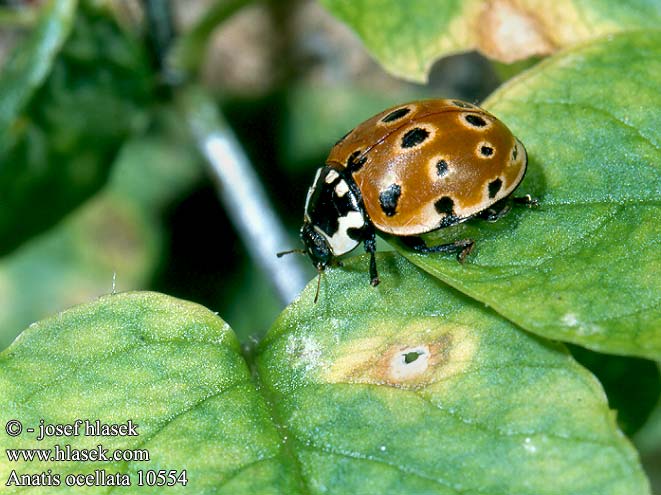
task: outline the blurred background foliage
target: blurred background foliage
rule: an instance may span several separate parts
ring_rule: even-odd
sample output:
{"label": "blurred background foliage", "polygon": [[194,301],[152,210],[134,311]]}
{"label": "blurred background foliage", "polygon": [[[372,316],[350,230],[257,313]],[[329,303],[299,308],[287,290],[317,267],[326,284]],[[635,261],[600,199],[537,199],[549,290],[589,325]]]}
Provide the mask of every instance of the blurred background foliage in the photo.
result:
{"label": "blurred background foliage", "polygon": [[[193,83],[204,87],[232,128],[289,233],[290,244],[283,249],[296,247],[304,197],[315,169],[322,164],[331,146],[357,123],[388,106],[422,97],[455,97],[478,103],[504,80],[533,63],[534,59],[510,65],[494,63],[474,52],[442,58],[431,67],[427,83],[414,83],[390,76],[375,62],[357,36],[314,0],[276,0],[251,3],[245,0],[131,1],[91,0],[31,1],[0,1],[0,277],[0,349],[4,349],[29,324],[63,309],[113,291],[155,290],[203,304],[223,316],[247,345],[261,337],[284,306],[268,278],[248,254],[235,227],[218,199],[218,187],[193,141],[189,127],[173,93],[178,85]],[[577,348],[572,350],[580,362],[595,372],[607,390],[612,407],[637,405],[618,417],[625,432],[635,436],[653,483],[661,480],[661,416],[658,365],[647,360],[604,356]],[[184,34],[171,52],[164,53],[173,38],[166,28]],[[316,274],[304,259],[301,267],[310,279]]]}
{"label": "blurred background foliage", "polygon": [[[199,302],[222,314],[244,341],[263,334],[283,306],[262,273],[249,258],[217,197],[215,187],[172,102],[150,33],[144,5],[139,2],[4,2],[1,51],[5,60],[0,88],[5,101],[18,99],[8,88],[16,85],[26,92],[1,138],[0,189],[0,344],[4,349],[25,326],[57,311],[114,290],[151,289]],[[207,24],[213,28],[195,38],[196,79],[209,89],[239,139],[290,233],[292,247],[298,245],[297,235],[305,193],[315,169],[322,164],[332,144],[357,123],[391,104],[422,97],[454,96],[478,102],[500,82],[489,61],[474,53],[446,58],[435,64],[427,84],[412,84],[387,75],[370,57],[354,34],[313,1],[219,2],[197,0],[170,2],[177,31],[186,33]],[[43,65],[41,80],[27,85],[23,63],[37,60]],[[59,16],[57,38],[52,32]]]}

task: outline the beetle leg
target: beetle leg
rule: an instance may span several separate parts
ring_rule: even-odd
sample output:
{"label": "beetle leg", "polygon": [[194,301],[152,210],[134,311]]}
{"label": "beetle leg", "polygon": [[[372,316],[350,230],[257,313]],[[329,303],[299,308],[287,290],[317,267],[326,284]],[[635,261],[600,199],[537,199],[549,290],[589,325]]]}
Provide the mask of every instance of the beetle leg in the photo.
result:
{"label": "beetle leg", "polygon": [[490,222],[494,222],[505,216],[509,212],[511,208],[512,203],[512,199],[508,198],[505,198],[499,201],[498,201],[492,205],[488,208],[480,212],[477,216],[480,218]]}
{"label": "beetle leg", "polygon": [[470,253],[475,245],[475,241],[471,239],[463,239],[450,243],[433,246],[427,246],[425,242],[419,237],[410,236],[400,238],[404,243],[408,247],[419,253],[457,253],[457,260],[461,263],[463,263],[465,259]]}
{"label": "beetle leg", "polygon": [[529,194],[524,195],[526,196],[518,197],[512,197],[512,201],[516,204],[519,204],[524,205],[530,207],[535,207],[539,205],[539,201],[535,198],[534,198]]}
{"label": "beetle leg", "polygon": [[370,264],[369,268],[370,284],[375,287],[379,284],[380,281],[378,275],[375,257],[376,247],[376,238],[375,233],[373,230],[367,234],[367,236],[364,240],[364,247],[366,252],[370,254]]}
{"label": "beetle leg", "polygon": [[494,222],[505,216],[510,211],[512,204],[521,205],[532,207],[538,206],[538,200],[532,197],[528,194],[521,197],[507,197],[495,203],[488,208],[484,210],[476,215],[480,218],[490,222]]}

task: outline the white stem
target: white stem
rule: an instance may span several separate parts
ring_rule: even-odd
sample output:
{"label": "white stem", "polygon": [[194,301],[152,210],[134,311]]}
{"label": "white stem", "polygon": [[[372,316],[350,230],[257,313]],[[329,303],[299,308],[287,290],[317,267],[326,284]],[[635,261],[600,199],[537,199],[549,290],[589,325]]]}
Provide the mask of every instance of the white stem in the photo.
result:
{"label": "white stem", "polygon": [[277,216],[244,150],[229,127],[215,109],[212,102],[200,92],[194,92],[191,99],[189,94],[186,100],[194,105],[186,105],[191,126],[199,147],[210,166],[211,171],[218,185],[219,196],[229,216],[253,260],[262,268],[272,282],[281,300],[286,304],[290,302],[298,295],[309,279],[302,265],[303,257],[294,256],[276,257],[277,252],[289,249],[294,245]]}

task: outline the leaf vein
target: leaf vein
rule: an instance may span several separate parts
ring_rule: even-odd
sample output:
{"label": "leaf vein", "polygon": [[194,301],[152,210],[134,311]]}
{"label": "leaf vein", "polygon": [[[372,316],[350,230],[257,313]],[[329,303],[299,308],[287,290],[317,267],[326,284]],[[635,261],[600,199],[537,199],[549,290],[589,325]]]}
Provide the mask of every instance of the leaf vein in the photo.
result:
{"label": "leaf vein", "polygon": [[[417,477],[424,480],[433,482],[447,488],[451,489],[458,494],[466,493],[469,490],[462,490],[456,485],[445,479],[433,476],[408,467],[389,462],[383,459],[356,452],[335,449],[319,445],[309,439],[304,440],[297,439],[302,448],[306,448],[310,450],[315,450],[327,454],[335,455],[341,457],[345,457],[354,460],[358,460],[375,463],[387,466],[407,475]],[[471,491],[475,493],[487,493],[472,488]],[[497,495],[492,492],[489,492],[489,495]]]}
{"label": "leaf vein", "polygon": [[[660,145],[644,134],[636,127],[626,122],[612,112],[594,105],[587,102],[583,102],[548,99],[544,100],[536,99],[531,99],[527,101],[529,105],[535,105],[540,106],[544,105],[551,106],[567,106],[573,108],[580,108],[587,109],[604,116],[608,118],[613,122],[620,125],[621,127],[631,131],[651,146],[657,151],[661,151],[661,145]],[[647,164],[651,166],[653,164]]]}
{"label": "leaf vein", "polygon": [[[155,438],[166,429],[166,427],[173,423],[179,418],[195,410],[207,401],[217,398],[237,388],[242,385],[253,383],[248,379],[244,380],[240,380],[225,388],[214,392],[202,398],[194,403],[171,416],[170,416],[154,428],[154,431],[150,434],[146,436],[139,442],[132,446],[133,449],[139,449],[146,446],[149,442]],[[133,461],[124,461],[118,465],[128,468]],[[118,487],[112,486],[108,493],[109,493]]]}

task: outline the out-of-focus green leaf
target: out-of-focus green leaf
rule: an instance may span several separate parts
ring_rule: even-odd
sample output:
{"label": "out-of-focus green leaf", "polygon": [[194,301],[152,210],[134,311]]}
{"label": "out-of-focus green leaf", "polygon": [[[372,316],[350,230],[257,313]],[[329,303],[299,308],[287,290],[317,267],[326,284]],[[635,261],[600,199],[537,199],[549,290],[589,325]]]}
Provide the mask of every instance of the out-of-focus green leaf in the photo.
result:
{"label": "out-of-focus green leaf", "polygon": [[[648,420],[642,429],[638,431],[634,437],[635,444],[643,454],[654,454],[661,459],[661,401],[659,401]],[[661,470],[657,475],[661,482]]]}
{"label": "out-of-focus green leaf", "polygon": [[576,360],[595,374],[603,386],[608,397],[610,407],[617,411],[617,417],[618,423],[624,432],[630,436],[640,429],[646,422],[652,413],[661,397],[661,379],[658,367],[655,362],[644,359],[609,355],[598,353],[576,346],[570,346],[570,351]]}
{"label": "out-of-focus green leaf", "polygon": [[661,400],[642,429],[638,431],[634,437],[634,443],[640,453],[642,462],[652,485],[652,493],[661,493]]}
{"label": "out-of-focus green leaf", "polygon": [[[262,337],[270,327],[274,319],[282,311],[282,305],[272,289],[269,281],[260,269],[248,260],[245,260],[231,278],[224,279],[216,309],[232,327],[241,343],[249,343]],[[246,307],[255,308],[251,311],[245,311]]]}
{"label": "out-of-focus green leaf", "polygon": [[301,86],[287,92],[284,122],[278,140],[282,163],[293,171],[320,157],[325,158],[334,144],[356,125],[384,109],[399,103],[420,97],[419,93],[398,91],[389,93],[363,90],[350,87],[339,88],[335,87]]}
{"label": "out-of-focus green leaf", "polygon": [[44,7],[38,23],[31,34],[12,55],[5,64],[0,75],[0,143],[0,153],[5,153],[20,124],[19,120],[21,115],[33,94],[42,84],[50,72],[57,56],[72,28],[77,4],[77,0],[50,0]]}
{"label": "out-of-focus green leaf", "polygon": [[507,81],[522,72],[531,68],[539,62],[541,57],[533,57],[526,59],[511,63],[492,62],[492,66],[500,81]]}
{"label": "out-of-focus green leaf", "polygon": [[[272,421],[264,400],[257,392],[235,336],[222,320],[203,307],[156,293],[128,293],[103,297],[99,301],[74,308],[31,326],[12,346],[0,354],[0,420],[2,424],[3,448],[50,448],[63,443],[61,437],[51,437],[40,442],[36,440],[40,419],[49,424],[73,424],[76,419],[122,424],[130,420],[137,426],[137,436],[86,436],[82,427],[81,436],[66,437],[66,443],[74,449],[94,449],[101,443],[111,456],[115,449],[145,449],[150,460],[127,462],[9,462],[4,454],[0,460],[0,476],[4,485],[13,469],[19,474],[51,470],[61,476],[62,487],[37,486],[33,487],[3,486],[3,493],[108,493],[113,487],[66,487],[64,481],[68,473],[92,473],[96,470],[129,474],[133,486],[116,488],[130,494],[163,492],[172,493],[264,494],[295,493],[296,486],[292,459],[282,447],[282,439]],[[168,488],[138,485],[137,470],[186,470],[189,483]],[[36,428],[34,435],[24,431],[20,437],[9,437],[3,431],[9,419],[19,419],[26,428]]]}
{"label": "out-of-focus green leaf", "polygon": [[[19,46],[13,61],[40,54],[39,50],[23,51],[34,45],[48,45],[42,49],[49,57],[35,58],[33,63],[44,67],[39,71],[28,70],[24,76],[37,72],[41,78],[30,77],[30,91],[22,90],[20,98],[13,97],[12,111],[2,111],[10,130],[0,151],[0,254],[6,254],[32,235],[51,225],[98,189],[105,181],[109,168],[124,140],[144,122],[144,108],[148,101],[150,81],[148,63],[139,45],[126,36],[104,10],[100,10],[85,1],[79,7],[71,34],[53,62],[53,47],[47,42],[53,31],[64,30],[63,22],[44,21],[49,28],[37,29],[28,42]],[[11,67],[29,67],[29,61],[22,64],[14,61]],[[70,2],[55,2],[57,12]],[[22,80],[15,74],[13,80]],[[61,42],[64,34],[56,39]]]}
{"label": "out-of-focus green leaf", "polygon": [[440,283],[392,253],[378,257],[382,283],[374,289],[367,282],[367,257],[356,258],[324,274],[318,304],[312,302],[317,283],[311,283],[298,301],[285,310],[257,349],[257,369],[291,449],[296,452],[300,472],[310,493],[502,493],[643,494],[649,492],[634,451],[616,427],[600,384],[559,345],[533,337]]}
{"label": "out-of-focus green leaf", "polygon": [[[137,203],[146,212],[156,213],[161,211],[174,199],[186,193],[204,174],[204,169],[197,153],[189,145],[189,141],[176,133],[184,130],[163,130],[163,134],[152,134],[132,139],[125,144],[113,168],[107,188],[126,197],[128,201]],[[165,120],[174,115],[164,115]]]}
{"label": "out-of-focus green leaf", "polygon": [[207,50],[207,43],[211,35],[217,27],[248,3],[250,0],[216,0],[209,6],[207,10],[188,31],[183,33],[175,42],[170,58],[172,69],[184,74],[198,70]]}
{"label": "out-of-focus green leaf", "polygon": [[0,261],[0,348],[7,346],[24,327],[32,322],[68,307],[111,292],[114,285],[119,291],[144,286],[156,267],[161,247],[161,231],[151,218],[123,196],[111,193],[100,195],[46,234],[35,238]]}
{"label": "out-of-focus green leaf", "polygon": [[113,169],[112,175],[104,190],[44,235],[34,238],[9,255],[0,259],[0,349],[6,347],[23,328],[35,321],[74,305],[85,302],[115,289],[121,291],[147,287],[159,263],[163,236],[160,214],[163,208],[200,177],[202,169],[195,157],[169,138],[146,137],[128,142]]}
{"label": "out-of-focus green leaf", "polygon": [[506,217],[493,224],[477,220],[435,233],[428,242],[475,238],[477,247],[462,266],[452,256],[414,254],[400,247],[409,260],[467,294],[481,301],[523,328],[548,338],[572,342],[598,351],[657,359],[661,357],[661,240],[658,229],[661,216],[661,113],[656,110],[661,107],[661,31],[623,34],[595,41],[551,58],[495,92],[484,106],[502,119],[523,142],[529,153],[528,175],[515,194],[537,196],[540,206],[532,209],[517,207]]}
{"label": "out-of-focus green leaf", "polygon": [[20,5],[6,6],[4,2],[0,7],[0,28],[19,29],[33,28],[37,23],[39,19],[39,12],[35,9],[27,5]]}
{"label": "out-of-focus green leaf", "polygon": [[535,0],[410,0],[405,2],[398,0],[320,0],[332,13],[356,31],[375,58],[390,72],[405,79],[424,81],[433,62],[440,57],[455,53],[476,49],[493,59],[505,62],[511,62],[537,55],[547,55],[563,47],[600,36],[634,29],[657,28],[661,19],[661,4],[656,0],[558,0],[541,4]]}

